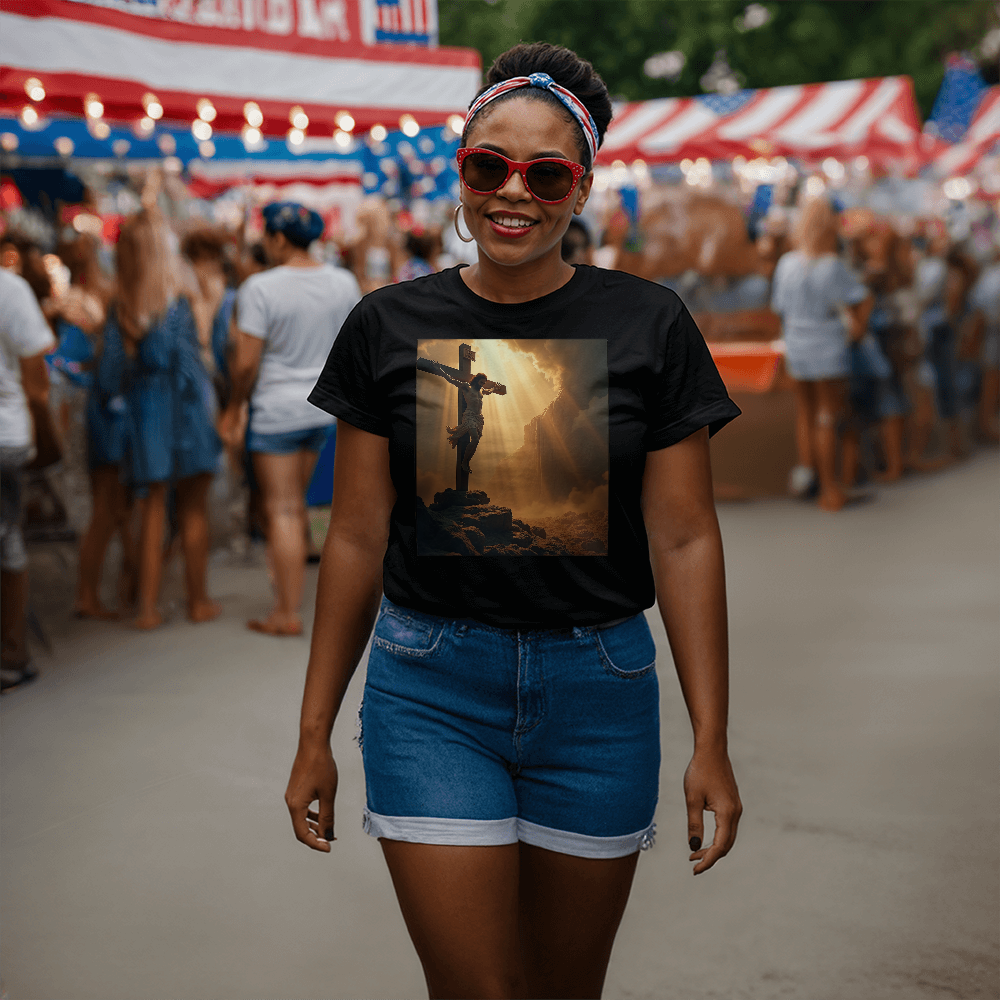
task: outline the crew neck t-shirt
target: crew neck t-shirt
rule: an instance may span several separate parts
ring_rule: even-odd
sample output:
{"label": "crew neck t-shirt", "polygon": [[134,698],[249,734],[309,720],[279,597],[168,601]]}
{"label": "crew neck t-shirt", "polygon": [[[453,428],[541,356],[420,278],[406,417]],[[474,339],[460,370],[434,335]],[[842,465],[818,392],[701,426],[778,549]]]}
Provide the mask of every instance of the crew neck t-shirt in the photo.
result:
{"label": "crew neck t-shirt", "polygon": [[[456,268],[371,292],[350,312],[309,401],[362,430],[388,438],[390,473],[396,491],[383,570],[383,592],[392,603],[433,615],[522,630],[596,625],[639,613],[654,604],[654,586],[640,501],[646,452],[672,445],[705,426],[714,433],[740,412],[727,393],[702,336],[680,299],[669,289],[620,272],[580,265],[566,285],[540,299],[514,304],[495,303],[471,292]],[[469,393],[459,387],[480,372],[486,376],[481,419],[459,417]],[[466,483],[459,464],[477,430],[480,434]]]}
{"label": "crew neck t-shirt", "polygon": [[343,322],[360,298],[360,289],[354,276],[348,271],[327,264],[312,268],[281,266],[250,276],[239,291],[237,316],[239,329],[264,341],[258,377],[251,397],[250,430],[262,434],[284,433],[333,424],[333,417],[309,403],[307,398],[319,375],[332,344]]}
{"label": "crew neck t-shirt", "polygon": [[18,448],[29,446],[32,440],[32,422],[21,379],[20,361],[49,350],[55,345],[54,336],[27,281],[15,274],[0,268],[0,446]]}

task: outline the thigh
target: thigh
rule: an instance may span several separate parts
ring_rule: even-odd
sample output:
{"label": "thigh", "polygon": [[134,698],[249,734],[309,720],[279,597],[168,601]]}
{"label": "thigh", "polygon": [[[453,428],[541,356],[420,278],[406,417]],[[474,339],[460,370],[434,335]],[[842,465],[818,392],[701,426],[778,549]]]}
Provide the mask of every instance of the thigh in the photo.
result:
{"label": "thigh", "polygon": [[299,479],[300,491],[304,498],[309,487],[320,453],[318,450],[302,450],[297,453],[299,461]]}
{"label": "thigh", "polygon": [[519,849],[517,844],[489,847],[444,846],[381,840],[382,846],[404,920],[421,962],[431,998],[527,998],[519,950],[518,891],[519,875]]}
{"label": "thigh", "polygon": [[815,407],[815,383],[807,380],[794,380],[793,384],[796,402],[801,411],[811,414]]}
{"label": "thigh", "polygon": [[826,414],[835,418],[839,416],[843,410],[846,393],[846,381],[842,379],[823,379],[815,383],[817,413]]}
{"label": "thigh", "polygon": [[581,858],[522,843],[520,847],[519,912],[521,951],[529,996],[537,998],[600,998],[615,936],[627,903],[637,863],[638,853],[614,859]]}
{"label": "thigh", "polygon": [[176,486],[178,507],[188,510],[205,506],[207,502],[207,497],[214,477],[209,473],[201,473],[178,480]]}
{"label": "thigh", "polygon": [[298,451],[287,454],[273,454],[254,452],[252,456],[255,474],[266,502],[271,503],[280,502],[298,506],[304,503],[300,486],[300,471],[301,461]]}

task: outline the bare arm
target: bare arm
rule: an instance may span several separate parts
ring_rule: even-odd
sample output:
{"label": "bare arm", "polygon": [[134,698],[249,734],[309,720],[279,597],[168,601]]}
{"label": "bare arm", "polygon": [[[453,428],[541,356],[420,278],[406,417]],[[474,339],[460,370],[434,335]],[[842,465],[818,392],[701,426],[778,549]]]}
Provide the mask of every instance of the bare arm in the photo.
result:
{"label": "bare arm", "polygon": [[49,380],[45,357],[46,351],[35,355],[20,359],[21,382],[34,426],[36,441],[52,439],[56,439],[55,430],[48,403],[49,399]]}
{"label": "bare arm", "polygon": [[[694,753],[683,780],[688,813],[688,834],[696,875],[706,870],[732,849],[742,808],[728,753],[727,738],[728,692],[728,651],[726,602],[722,543],[713,501],[707,427],[672,446],[648,453],[643,483],[642,504],[659,607],[694,732]],[[705,810],[715,813],[715,834],[711,844],[702,849]]]}
{"label": "bare arm", "polygon": [[862,302],[848,306],[847,311],[850,318],[850,328],[848,332],[849,340],[853,343],[860,341],[865,333],[870,315],[874,305],[874,297],[870,294]]}
{"label": "bare arm", "polygon": [[234,346],[230,366],[231,392],[229,403],[219,418],[219,435],[231,447],[236,447],[242,435],[243,412],[245,404],[248,400],[259,370],[264,344],[263,340],[236,329]]}
{"label": "bare arm", "polygon": [[[313,849],[328,852],[333,834],[337,773],[329,745],[333,724],[349,683],[362,656],[376,618],[382,594],[382,564],[387,545],[390,512],[397,497],[389,476],[388,439],[362,431],[342,421],[339,425],[335,463],[335,483],[329,528],[320,565],[315,618],[301,714],[299,744],[285,797],[297,839]],[[319,801],[317,812],[309,810],[310,802]]]}

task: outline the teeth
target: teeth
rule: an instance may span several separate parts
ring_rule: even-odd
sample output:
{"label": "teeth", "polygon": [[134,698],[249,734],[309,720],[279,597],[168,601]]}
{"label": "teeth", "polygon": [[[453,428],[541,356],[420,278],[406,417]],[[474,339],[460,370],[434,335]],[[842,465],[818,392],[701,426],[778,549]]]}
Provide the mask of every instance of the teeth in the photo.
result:
{"label": "teeth", "polygon": [[533,224],[530,220],[519,218],[500,216],[493,219],[502,226],[513,228],[524,228]]}

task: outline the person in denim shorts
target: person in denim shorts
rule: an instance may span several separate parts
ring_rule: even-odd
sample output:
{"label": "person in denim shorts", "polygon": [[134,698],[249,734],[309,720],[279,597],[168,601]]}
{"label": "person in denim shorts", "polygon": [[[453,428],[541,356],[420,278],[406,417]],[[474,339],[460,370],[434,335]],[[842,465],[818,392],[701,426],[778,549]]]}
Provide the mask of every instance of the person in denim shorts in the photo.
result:
{"label": "person in denim shorts", "polygon": [[[275,605],[267,616],[246,622],[251,630],[275,636],[298,636],[303,632],[300,610],[309,540],[305,495],[320,455],[334,429],[334,417],[310,404],[307,398],[344,320],[361,295],[352,273],[314,260],[308,248],[323,233],[324,223],[319,214],[296,203],[271,203],[263,209],[266,232],[263,245],[274,268],[249,276],[240,289],[236,310],[237,322],[229,404],[220,419],[220,434],[235,451],[245,443],[262,496],[268,549],[275,587]],[[249,401],[249,427],[244,413]]]}
{"label": "person in denim shorts", "polygon": [[[332,851],[337,770],[330,751],[330,733],[349,682],[371,639],[359,732],[368,793],[362,824],[380,843],[432,997],[598,997],[641,851],[653,844],[660,758],[657,652],[643,611],[658,601],[694,729],[694,753],[684,778],[687,818],[670,817],[671,840],[685,845],[696,875],[712,867],[733,845],[742,807],[727,750],[727,629],[721,540],[712,497],[708,436],[738,415],[690,314],[672,291],[628,275],[562,260],[561,239],[591,193],[593,159],[612,115],[607,90],[591,66],[567,50],[540,43],[519,45],[498,58],[468,114],[458,158],[462,187],[455,222],[460,238],[478,243],[478,262],[373,291],[347,317],[310,399],[340,421],[331,520],[323,552],[298,748],[285,797],[296,838],[318,852]],[[487,375],[486,425],[471,471],[463,461],[468,437],[451,449],[443,429],[461,424],[463,396],[454,386]],[[714,837],[703,845],[705,810],[715,813]]]}

